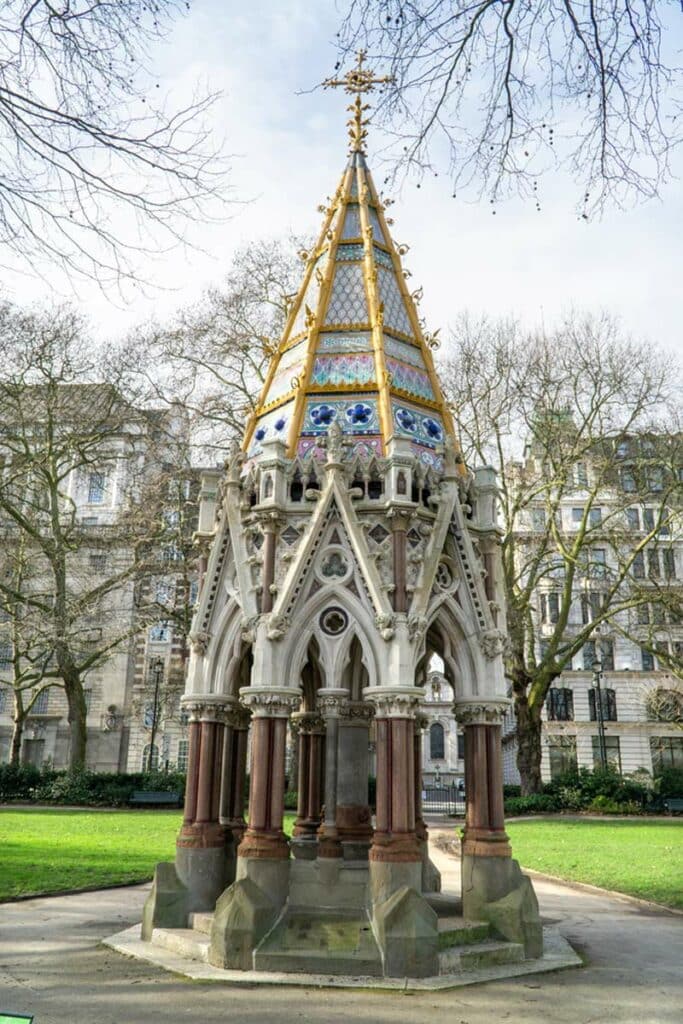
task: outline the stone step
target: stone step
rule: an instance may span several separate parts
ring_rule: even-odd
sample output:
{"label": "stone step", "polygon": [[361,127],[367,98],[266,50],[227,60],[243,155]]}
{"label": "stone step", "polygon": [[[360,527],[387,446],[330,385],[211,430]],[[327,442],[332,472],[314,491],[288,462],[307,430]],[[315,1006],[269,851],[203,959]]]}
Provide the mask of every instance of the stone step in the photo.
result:
{"label": "stone step", "polygon": [[447,893],[435,892],[423,892],[422,895],[425,900],[435,911],[438,917],[453,917],[462,915],[462,902],[459,897]]}
{"label": "stone step", "polygon": [[214,916],[213,912],[196,912],[189,915],[189,927],[195,931],[206,935],[210,935]]}
{"label": "stone step", "polygon": [[341,914],[301,913],[292,907],[265,938],[253,955],[255,970],[300,972],[318,974],[382,977],[382,962],[367,915]]}
{"label": "stone step", "polygon": [[208,963],[208,957],[210,942],[208,937],[193,929],[177,929],[155,928],[152,933],[152,944],[162,947],[189,959]]}
{"label": "stone step", "polygon": [[475,971],[505,964],[516,963],[524,960],[524,949],[523,944],[503,941],[487,941],[464,947],[456,946],[440,951],[439,956],[440,974],[450,974]]}
{"label": "stone step", "polygon": [[491,937],[491,929],[488,922],[468,921],[459,916],[438,918],[439,948],[444,949],[456,946],[465,946],[484,942]]}

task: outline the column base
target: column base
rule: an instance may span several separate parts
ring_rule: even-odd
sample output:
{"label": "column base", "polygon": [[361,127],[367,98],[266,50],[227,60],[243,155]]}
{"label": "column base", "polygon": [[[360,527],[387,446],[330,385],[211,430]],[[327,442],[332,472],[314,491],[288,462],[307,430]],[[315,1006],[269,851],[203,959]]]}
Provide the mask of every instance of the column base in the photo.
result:
{"label": "column base", "polygon": [[462,854],[481,857],[497,857],[510,858],[512,852],[509,839],[504,829],[496,830],[466,827],[462,839]]}
{"label": "column base", "polygon": [[187,891],[187,912],[212,911],[219,896],[230,882],[234,873],[234,855],[230,855],[232,851],[227,851],[223,836],[223,843],[219,845],[189,845],[178,842],[176,849],[175,869],[179,880]]}
{"label": "column base", "polygon": [[278,911],[284,904],[288,896],[289,888],[290,860],[281,856],[267,857],[262,852],[257,857],[243,852],[242,844],[237,858],[236,877],[236,884],[247,879],[255,885]]}
{"label": "column base", "polygon": [[342,859],[344,854],[342,845],[338,837],[324,832],[319,837],[317,847],[317,857],[323,859]]}
{"label": "column base", "polygon": [[463,915],[466,919],[489,921],[500,935],[509,941],[524,943],[526,958],[542,957],[543,947],[542,929],[537,899],[531,881],[521,870],[517,861],[511,858],[498,855],[490,856],[474,856],[463,851],[462,860],[462,889]]}
{"label": "column base", "polygon": [[290,851],[287,838],[282,830],[265,831],[247,828],[239,845],[238,852],[238,858],[281,860],[288,860]]}
{"label": "column base", "polygon": [[369,853],[369,861],[374,862],[398,863],[417,862],[421,863],[422,855],[419,841],[414,832],[408,833],[380,833],[375,831],[372,844]]}
{"label": "column base", "polygon": [[383,903],[399,890],[405,888],[413,889],[419,895],[422,889],[422,863],[421,859],[394,861],[372,859],[372,849],[369,864],[370,898],[373,906]]}

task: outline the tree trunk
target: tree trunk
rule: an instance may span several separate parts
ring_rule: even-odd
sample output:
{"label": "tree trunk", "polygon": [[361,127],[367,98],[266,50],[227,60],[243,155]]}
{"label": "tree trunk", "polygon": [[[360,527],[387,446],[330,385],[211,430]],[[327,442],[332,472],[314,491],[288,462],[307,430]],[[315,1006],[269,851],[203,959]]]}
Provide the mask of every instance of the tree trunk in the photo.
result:
{"label": "tree trunk", "polygon": [[85,698],[79,673],[76,672],[67,676],[63,675],[64,686],[68,704],[68,719],[70,731],[70,751],[69,764],[71,769],[81,768],[85,766],[86,746],[86,718],[87,714]]}
{"label": "tree trunk", "polygon": [[521,792],[524,796],[540,793],[542,789],[541,766],[541,743],[542,729],[540,713],[529,706],[527,699],[518,697],[515,702],[517,743],[517,765],[521,780]]}
{"label": "tree trunk", "polygon": [[17,715],[16,712],[13,719],[13,730],[11,739],[10,754],[10,763],[18,766],[21,762],[21,756],[24,726],[26,716],[22,714]]}

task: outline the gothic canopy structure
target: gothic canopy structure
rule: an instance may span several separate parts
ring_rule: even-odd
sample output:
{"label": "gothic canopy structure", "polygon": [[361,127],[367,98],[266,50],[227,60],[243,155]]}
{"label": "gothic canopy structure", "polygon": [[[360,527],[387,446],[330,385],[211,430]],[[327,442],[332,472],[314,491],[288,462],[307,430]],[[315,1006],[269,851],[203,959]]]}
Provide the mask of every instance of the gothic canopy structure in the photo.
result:
{"label": "gothic canopy structure", "polygon": [[[377,82],[361,63],[341,81],[353,96],[350,157],[325,217],[243,444],[234,446],[223,472],[205,475],[198,535],[207,552],[196,615],[184,705],[190,714],[190,745],[185,815],[173,871],[159,872],[146,911],[144,935],[171,921],[184,928],[191,913],[211,914],[209,959],[216,965],[244,969],[310,969],[311,950],[295,945],[302,916],[356,922],[356,951],[323,966],[324,971],[355,973],[362,949],[364,974],[439,974],[438,919],[425,894],[438,887],[438,876],[429,861],[420,804],[421,702],[431,655],[440,655],[466,737],[467,819],[463,848],[463,914],[515,933],[529,956],[540,942],[530,886],[512,860],[503,820],[500,720],[506,706],[494,474],[487,468],[472,474],[463,464],[425,335],[390,227],[366,162],[363,94]],[[287,737],[298,734],[297,818],[291,842],[282,831]],[[527,911],[497,913],[495,902],[514,892]],[[247,746],[250,750],[248,822],[243,819]],[[371,750],[375,756],[376,798],[371,804],[368,786]]]}

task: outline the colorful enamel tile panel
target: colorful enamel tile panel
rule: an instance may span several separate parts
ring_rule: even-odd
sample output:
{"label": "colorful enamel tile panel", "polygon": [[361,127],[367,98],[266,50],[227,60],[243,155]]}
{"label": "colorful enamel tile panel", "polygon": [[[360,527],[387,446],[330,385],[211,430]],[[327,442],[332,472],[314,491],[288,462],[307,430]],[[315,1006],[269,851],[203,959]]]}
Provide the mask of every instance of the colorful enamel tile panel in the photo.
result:
{"label": "colorful enamel tile panel", "polygon": [[364,257],[364,246],[360,243],[352,243],[350,244],[340,244],[337,249],[337,253],[336,258],[338,262],[349,261],[361,261]]}
{"label": "colorful enamel tile panel", "polygon": [[386,354],[405,363],[408,363],[421,369],[425,369],[425,362],[420,348],[403,341],[393,338],[385,334],[384,337],[384,346]]}
{"label": "colorful enamel tile panel", "polygon": [[356,204],[350,204],[347,208],[344,225],[341,238],[343,239],[362,238],[362,231],[360,217],[360,207]]}
{"label": "colorful enamel tile panel", "polygon": [[325,322],[329,324],[360,324],[369,322],[369,317],[362,264],[342,263],[336,266],[331,296],[328,305]]}
{"label": "colorful enamel tile panel", "polygon": [[379,422],[377,400],[374,396],[370,398],[360,395],[342,399],[329,397],[323,394],[318,396],[310,396],[307,400],[302,431],[302,435],[324,435],[332,422],[338,422],[345,433],[362,435],[379,433]]}
{"label": "colorful enamel tile panel", "polygon": [[444,433],[443,424],[440,416],[431,412],[427,413],[413,406],[392,399],[392,418],[395,432],[399,436],[410,438],[417,443],[428,448],[433,448],[443,443],[444,439]]}
{"label": "colorful enamel tile panel", "polygon": [[375,245],[373,248],[375,262],[379,265],[393,271],[393,264],[390,255],[382,249]]}
{"label": "colorful enamel tile panel", "polygon": [[303,368],[305,360],[307,347],[307,341],[304,339],[297,344],[283,353],[267,394],[264,400],[264,404],[268,404],[288,393],[292,388],[293,378],[299,376]]}
{"label": "colorful enamel tile panel", "polygon": [[315,387],[320,386],[326,387],[355,385],[362,386],[372,383],[375,379],[375,369],[374,356],[370,354],[342,354],[334,355],[317,356],[314,363],[311,379],[311,385]]}
{"label": "colorful enamel tile panel", "polygon": [[401,295],[394,275],[383,268],[378,268],[378,280],[380,300],[384,305],[384,321],[385,325],[409,336],[413,333],[403,299]]}
{"label": "colorful enamel tile panel", "polygon": [[278,437],[286,441],[289,427],[295,403],[291,401],[260,417],[256,425],[255,431],[252,437],[248,455],[258,454],[262,449],[262,442]]}
{"label": "colorful enamel tile panel", "polygon": [[[375,456],[380,457],[384,454],[381,436],[374,437],[348,438],[351,443],[348,451],[351,457],[358,455],[365,459]],[[297,447],[297,454],[300,458],[313,457],[322,461],[326,458],[326,450],[319,443],[317,438],[300,438]]]}
{"label": "colorful enamel tile panel", "polygon": [[331,353],[360,352],[368,352],[372,351],[371,333],[367,332],[329,332],[320,334],[317,346],[318,352]]}
{"label": "colorful enamel tile panel", "polygon": [[426,372],[415,367],[404,364],[390,357],[386,357],[386,366],[391,375],[391,386],[427,400],[434,400],[434,394],[430,378]]}

